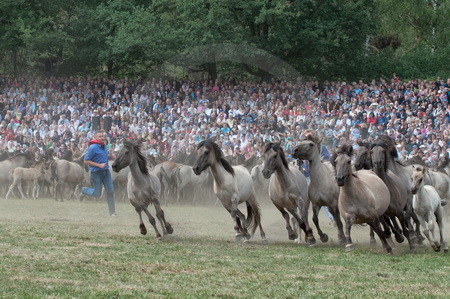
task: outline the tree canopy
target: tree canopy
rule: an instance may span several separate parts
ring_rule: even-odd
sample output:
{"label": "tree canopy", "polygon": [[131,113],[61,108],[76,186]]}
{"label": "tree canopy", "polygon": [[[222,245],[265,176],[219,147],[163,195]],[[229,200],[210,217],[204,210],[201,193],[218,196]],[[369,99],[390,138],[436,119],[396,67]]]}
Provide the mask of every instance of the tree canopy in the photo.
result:
{"label": "tree canopy", "polygon": [[328,0],[229,0],[225,1],[211,0],[155,0],[151,1],[135,0],[80,1],[70,0],[2,0],[0,4],[0,72],[15,76],[29,75],[46,76],[92,75],[145,77],[158,72],[202,72],[212,79],[222,76],[252,76],[263,79],[286,73],[286,65],[300,75],[320,79],[341,79],[352,80],[391,76],[394,72],[403,77],[450,77],[450,5],[448,0],[424,0],[418,1],[396,0],[352,0],[348,1]]}

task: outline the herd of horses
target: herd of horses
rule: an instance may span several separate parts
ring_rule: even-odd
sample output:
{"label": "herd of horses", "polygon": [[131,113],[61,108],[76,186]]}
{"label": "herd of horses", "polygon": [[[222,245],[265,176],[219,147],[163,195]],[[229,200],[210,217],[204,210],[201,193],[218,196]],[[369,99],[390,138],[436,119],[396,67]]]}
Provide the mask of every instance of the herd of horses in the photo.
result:
{"label": "herd of horses", "polygon": [[[394,141],[389,136],[383,136],[372,144],[360,143],[355,157],[352,146],[344,143],[335,150],[329,162],[321,158],[321,140],[313,130],[294,148],[292,156],[299,161],[307,161],[309,181],[305,176],[299,164],[289,163],[279,143],[268,143],[264,148],[261,161],[256,158],[226,157],[218,145],[212,139],[199,142],[195,153],[183,153],[169,161],[162,161],[142,154],[140,144],[132,141],[125,141],[115,160],[110,162],[116,190],[125,190],[123,197],[127,197],[140,217],[140,233],[146,234],[147,230],[142,217],[144,211],[158,238],[173,232],[171,224],[167,222],[161,205],[167,205],[171,200],[181,203],[189,199],[198,204],[198,199],[220,202],[233,218],[236,240],[248,241],[258,228],[262,241],[266,240],[259,203],[265,198],[269,198],[285,220],[289,239],[300,243],[302,230],[306,244],[314,245],[316,240],[308,219],[309,208],[312,204],[312,219],[321,242],[328,242],[329,238],[321,229],[318,216],[322,206],[327,207],[335,222],[339,242],[345,245],[346,251],[354,250],[350,231],[354,224],[367,224],[370,228],[370,241],[374,244],[376,233],[387,253],[392,253],[391,238],[393,233],[396,242],[401,243],[406,239],[411,250],[425,239],[421,233],[425,235],[434,250],[448,252],[444,234],[443,208],[450,196],[450,168],[448,158],[434,171],[419,161],[399,162]],[[70,193],[70,198],[77,196],[78,187],[89,182],[88,173],[83,162],[83,155],[72,161],[56,158],[51,152],[37,158],[29,153],[22,153],[0,160],[0,184],[10,186],[5,190],[7,199],[17,186],[21,196],[25,197],[22,186],[24,180],[30,188],[33,199],[39,197],[39,185],[53,186],[53,196],[62,200]],[[156,219],[151,214],[148,208],[150,204],[156,208]],[[246,214],[239,209],[239,205],[245,203]],[[161,224],[162,236],[156,222],[157,218]],[[438,241],[436,223],[439,231]]]}

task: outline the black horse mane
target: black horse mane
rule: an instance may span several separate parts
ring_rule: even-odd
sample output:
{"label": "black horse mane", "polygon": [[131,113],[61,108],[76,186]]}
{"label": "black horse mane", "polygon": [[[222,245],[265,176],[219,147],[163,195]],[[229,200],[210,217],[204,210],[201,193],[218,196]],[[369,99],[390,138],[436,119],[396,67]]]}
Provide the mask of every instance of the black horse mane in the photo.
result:
{"label": "black horse mane", "polygon": [[269,143],[265,146],[264,153],[266,153],[271,149],[272,149],[278,153],[282,161],[282,163],[285,167],[285,168],[289,169],[289,166],[285,156],[285,154],[281,146],[280,147],[280,143]]}
{"label": "black horse mane", "polygon": [[382,135],[379,140],[387,146],[388,147],[386,147],[391,156],[395,158],[398,158],[398,152],[394,141],[390,136],[386,135]]}
{"label": "black horse mane", "polygon": [[388,158],[389,150],[387,144],[383,142],[380,140],[376,140],[371,144],[370,149],[372,149],[377,146],[379,146],[383,148],[387,153],[384,158],[384,172],[387,172],[388,163],[389,159]]}
{"label": "black horse mane", "polygon": [[436,169],[436,171],[440,172],[444,172],[445,167],[447,167],[450,161],[449,155],[447,154],[446,154],[443,161],[440,162]]}
{"label": "black horse mane", "polygon": [[143,174],[147,175],[149,174],[147,166],[147,160],[143,154],[142,154],[140,149],[140,145],[137,144],[130,140],[125,140],[123,143],[125,147],[127,147],[134,150],[136,154],[137,158],[138,165],[140,170]]}
{"label": "black horse mane", "polygon": [[222,151],[219,147],[213,140],[209,139],[201,142],[197,145],[197,150],[203,146],[213,152],[217,160],[221,163],[225,170],[234,176],[235,172],[233,168],[229,162],[225,159]]}

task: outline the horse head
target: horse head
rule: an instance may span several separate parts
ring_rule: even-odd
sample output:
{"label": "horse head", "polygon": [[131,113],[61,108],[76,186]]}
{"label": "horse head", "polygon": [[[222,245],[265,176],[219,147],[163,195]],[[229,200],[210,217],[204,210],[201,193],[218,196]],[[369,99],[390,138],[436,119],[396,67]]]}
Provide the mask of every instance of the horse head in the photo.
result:
{"label": "horse head", "polygon": [[264,159],[265,157],[264,165],[264,169],[262,170],[263,176],[268,180],[272,174],[278,169],[283,166],[288,169],[289,169],[288,163],[285,157],[284,151],[283,150],[279,143],[269,143],[265,146],[264,153]]}
{"label": "horse head", "polygon": [[205,170],[216,163],[220,163],[224,167],[226,171],[233,175],[234,175],[234,170],[230,164],[230,163],[225,160],[222,150],[219,147],[213,140],[209,139],[203,141],[198,144],[197,149],[197,157],[196,161],[193,166],[193,170],[196,175],[199,175]]}
{"label": "horse head", "polygon": [[118,172],[122,169],[131,165],[135,161],[137,162],[140,170],[143,174],[148,174],[147,163],[145,156],[140,152],[140,146],[136,144],[132,141],[124,140],[122,149],[119,152],[117,156],[112,165],[113,171]]}
{"label": "horse head", "polygon": [[331,162],[335,169],[336,180],[339,187],[344,185],[348,178],[352,173],[351,158],[353,154],[353,149],[351,145],[344,143],[338,148],[331,158]]}
{"label": "horse head", "polygon": [[416,194],[419,189],[424,185],[425,175],[426,169],[424,166],[420,165],[413,165],[413,172],[411,178],[412,182],[411,187],[412,185],[411,190],[412,194]]}
{"label": "horse head", "polygon": [[370,151],[371,143],[367,142],[358,141],[357,143],[359,146],[355,160],[355,168],[356,170],[367,169],[372,169],[372,160],[370,155]]}
{"label": "horse head", "polygon": [[383,142],[381,142],[377,140],[371,146],[370,154],[372,162],[373,169],[377,170],[378,171],[386,172],[388,168],[389,154],[389,150],[387,145]]}

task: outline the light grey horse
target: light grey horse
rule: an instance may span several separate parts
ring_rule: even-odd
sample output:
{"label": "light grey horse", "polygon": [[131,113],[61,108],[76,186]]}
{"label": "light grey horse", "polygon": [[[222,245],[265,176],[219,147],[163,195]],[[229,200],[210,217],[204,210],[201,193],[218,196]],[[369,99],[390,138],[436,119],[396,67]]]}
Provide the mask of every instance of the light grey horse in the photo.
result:
{"label": "light grey horse", "polygon": [[164,212],[160,206],[159,198],[161,189],[161,185],[158,179],[153,173],[147,165],[147,161],[141,152],[139,146],[130,141],[124,141],[123,146],[112,165],[113,171],[118,172],[129,165],[130,171],[128,175],[127,192],[129,200],[134,207],[140,218],[140,233],[144,235],[148,232],[142,218],[142,210],[147,215],[150,223],[153,227],[156,234],[156,238],[161,238],[161,235],[156,225],[155,219],[148,210],[148,205],[153,204],[155,208],[157,217],[162,227],[163,235],[172,234],[173,229],[170,223],[166,221]]}
{"label": "light grey horse", "polygon": [[[300,227],[305,233],[305,240],[307,244],[312,245],[316,243],[312,230],[308,222],[308,211],[309,207],[308,188],[307,180],[297,167],[290,167],[285,157],[284,152],[279,143],[268,143],[264,150],[264,158],[265,156],[264,168],[262,172],[266,179],[270,178],[269,189],[269,196],[275,206],[281,213],[286,222],[286,228],[288,232],[289,239],[293,240],[298,237],[293,231],[289,221],[289,215],[286,210],[296,219]],[[300,212],[300,216],[297,212],[297,208]]]}

